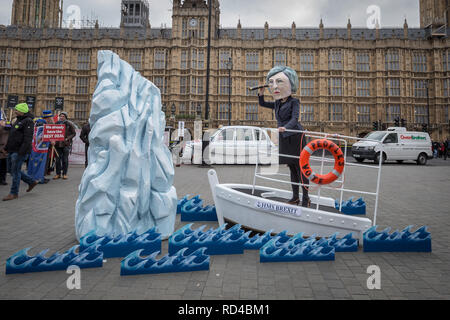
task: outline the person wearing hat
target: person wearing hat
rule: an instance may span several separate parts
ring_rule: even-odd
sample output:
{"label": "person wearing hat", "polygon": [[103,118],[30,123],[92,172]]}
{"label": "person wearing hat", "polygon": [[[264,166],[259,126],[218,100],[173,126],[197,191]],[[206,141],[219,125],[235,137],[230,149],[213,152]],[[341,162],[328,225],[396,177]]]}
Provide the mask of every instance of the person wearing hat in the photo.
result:
{"label": "person wearing hat", "polygon": [[64,180],[68,178],[67,174],[68,170],[69,159],[68,161],[70,150],[71,150],[72,140],[76,135],[76,132],[74,127],[70,121],[68,121],[68,116],[67,112],[62,111],[59,115],[59,120],[56,124],[65,124],[65,141],[58,141],[54,143],[56,150],[56,174],[53,179],[55,180],[61,178],[61,173]]}
{"label": "person wearing hat", "polygon": [[25,191],[29,192],[39,183],[31,178],[31,177],[21,170],[23,162],[26,160],[32,149],[32,142],[34,131],[33,115],[29,111],[28,105],[25,102],[20,104],[16,105],[14,110],[16,117],[16,121],[12,124],[5,149],[8,153],[8,160],[11,176],[12,174],[12,183],[10,192],[7,196],[3,198],[3,201],[13,200],[18,198],[20,183],[21,180],[28,184],[29,188]]}

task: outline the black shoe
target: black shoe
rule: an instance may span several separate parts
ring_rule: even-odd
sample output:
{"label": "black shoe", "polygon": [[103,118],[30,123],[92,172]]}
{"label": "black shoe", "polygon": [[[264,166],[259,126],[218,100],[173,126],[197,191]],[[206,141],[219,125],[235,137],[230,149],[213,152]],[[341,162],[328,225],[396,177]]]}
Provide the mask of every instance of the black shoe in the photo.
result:
{"label": "black shoe", "polygon": [[0,185],[7,185],[9,184],[5,181],[0,181]]}
{"label": "black shoe", "polygon": [[297,205],[301,202],[300,201],[299,198],[292,198],[286,202],[288,203],[286,204]]}
{"label": "black shoe", "polygon": [[302,200],[302,207],[310,207],[311,203],[310,198],[308,197],[303,197]]}

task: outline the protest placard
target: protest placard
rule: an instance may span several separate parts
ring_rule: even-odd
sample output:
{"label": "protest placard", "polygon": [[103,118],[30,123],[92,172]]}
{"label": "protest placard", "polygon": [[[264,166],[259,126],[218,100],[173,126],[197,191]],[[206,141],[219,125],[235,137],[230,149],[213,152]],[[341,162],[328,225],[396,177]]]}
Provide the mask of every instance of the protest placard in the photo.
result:
{"label": "protest placard", "polygon": [[52,142],[59,141],[64,141],[65,139],[65,125],[63,124],[45,124],[44,127],[43,137],[43,141],[48,142],[48,141]]}

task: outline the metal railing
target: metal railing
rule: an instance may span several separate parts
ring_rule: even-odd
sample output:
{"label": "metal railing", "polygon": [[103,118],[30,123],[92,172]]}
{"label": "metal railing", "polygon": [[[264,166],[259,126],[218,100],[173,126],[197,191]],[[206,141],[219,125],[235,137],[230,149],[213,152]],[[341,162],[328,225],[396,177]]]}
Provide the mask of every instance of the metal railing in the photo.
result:
{"label": "metal railing", "polygon": [[[375,225],[376,221],[379,198],[379,194],[381,178],[381,171],[383,160],[383,145],[381,141],[366,138],[354,137],[337,134],[331,134],[320,132],[303,131],[286,129],[286,132],[299,133],[304,133],[306,137],[331,140],[341,142],[344,144],[344,153],[345,165],[342,173],[338,179],[332,183],[339,183],[341,187],[333,187],[329,185],[316,185],[318,186],[316,210],[319,210],[319,206],[322,188],[323,189],[339,191],[340,195],[339,207],[339,211],[342,212],[342,202],[344,192],[375,196],[375,204],[373,220],[373,225]],[[356,163],[351,163],[346,161],[347,157],[347,140],[366,141],[374,142],[380,145],[380,157],[378,162],[378,166],[373,166]],[[376,188],[376,192],[348,189],[344,187],[345,183],[345,171],[347,166],[361,167],[365,168],[378,169]],[[270,175],[289,176],[291,175],[277,172],[264,174],[259,170],[259,156],[260,154],[259,145],[257,145],[257,158],[253,182],[252,194],[254,194],[255,187],[257,178],[279,183],[309,187],[309,184],[297,183],[274,178],[266,177]],[[320,174],[323,175],[324,163],[329,162],[333,162],[336,160],[325,157],[325,149],[322,149],[322,157],[311,156],[310,159],[316,161],[320,161]],[[300,157],[285,154],[275,153],[271,152],[271,156],[280,156],[290,158],[296,158],[299,162]],[[278,130],[273,128],[260,128],[264,130]]]}

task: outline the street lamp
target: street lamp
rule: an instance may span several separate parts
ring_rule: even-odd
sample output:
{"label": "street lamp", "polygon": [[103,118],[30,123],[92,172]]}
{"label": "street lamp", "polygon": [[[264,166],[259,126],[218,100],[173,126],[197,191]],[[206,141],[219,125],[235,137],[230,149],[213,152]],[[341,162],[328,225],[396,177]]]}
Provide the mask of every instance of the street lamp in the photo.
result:
{"label": "street lamp", "polygon": [[173,102],[171,109],[171,117],[173,121],[175,119],[175,115],[176,109],[175,105]]}
{"label": "street lamp", "polygon": [[196,112],[197,114],[197,119],[201,119],[202,113],[202,108],[200,104],[197,106]]}
{"label": "street lamp", "polygon": [[425,82],[425,83],[427,98],[427,127],[428,133],[430,130],[430,112],[429,93],[429,83],[427,79]]}
{"label": "street lamp", "polygon": [[231,123],[231,92],[232,88],[231,77],[231,71],[233,67],[232,59],[230,55],[228,62],[226,62],[226,66],[228,70],[228,78],[229,90],[228,97],[229,95],[228,108],[228,124],[230,127]]}

